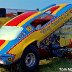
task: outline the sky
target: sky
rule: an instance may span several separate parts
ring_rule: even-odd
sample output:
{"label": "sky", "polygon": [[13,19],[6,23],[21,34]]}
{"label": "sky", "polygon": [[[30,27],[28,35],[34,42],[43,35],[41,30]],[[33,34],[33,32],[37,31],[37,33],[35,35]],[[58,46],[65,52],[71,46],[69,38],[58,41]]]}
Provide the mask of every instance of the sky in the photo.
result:
{"label": "sky", "polygon": [[34,10],[38,8],[41,9],[47,7],[47,6],[52,4],[56,4],[69,3],[67,4],[72,3],[72,0],[0,0],[0,8],[4,8],[17,9],[23,9],[30,10]]}

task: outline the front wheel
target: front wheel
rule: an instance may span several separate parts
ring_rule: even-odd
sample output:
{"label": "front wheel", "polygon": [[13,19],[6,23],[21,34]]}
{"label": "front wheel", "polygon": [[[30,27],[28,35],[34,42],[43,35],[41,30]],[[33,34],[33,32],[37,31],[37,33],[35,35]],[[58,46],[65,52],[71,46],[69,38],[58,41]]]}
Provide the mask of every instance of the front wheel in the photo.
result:
{"label": "front wheel", "polygon": [[39,62],[39,54],[37,50],[34,46],[30,46],[29,48],[25,49],[25,51],[24,51],[22,56],[20,60],[17,64],[17,66],[21,69],[18,69],[18,72],[20,70],[21,72],[24,71],[22,72],[27,71],[31,71],[35,70],[38,66]]}

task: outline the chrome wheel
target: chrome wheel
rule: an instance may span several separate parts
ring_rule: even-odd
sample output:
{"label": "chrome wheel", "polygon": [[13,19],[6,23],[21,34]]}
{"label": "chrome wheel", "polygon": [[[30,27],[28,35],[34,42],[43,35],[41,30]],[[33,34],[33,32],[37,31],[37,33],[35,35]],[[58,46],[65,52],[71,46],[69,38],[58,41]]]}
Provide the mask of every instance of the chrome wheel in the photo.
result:
{"label": "chrome wheel", "polygon": [[26,55],[25,62],[26,66],[30,67],[34,66],[35,62],[36,62],[36,58],[34,54],[33,53],[29,53]]}

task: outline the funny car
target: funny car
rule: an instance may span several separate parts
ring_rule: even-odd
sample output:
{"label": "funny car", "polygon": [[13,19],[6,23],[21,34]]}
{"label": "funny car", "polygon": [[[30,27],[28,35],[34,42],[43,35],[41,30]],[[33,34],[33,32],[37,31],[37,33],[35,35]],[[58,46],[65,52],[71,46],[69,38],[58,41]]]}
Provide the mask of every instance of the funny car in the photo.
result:
{"label": "funny car", "polygon": [[71,20],[72,22],[72,4],[61,4],[55,5],[57,4],[53,4],[45,8],[38,11],[31,11],[25,12],[13,18],[1,26],[0,27],[0,64],[9,65],[10,65],[16,62],[17,60],[19,64],[20,63],[21,68],[24,70],[25,70],[25,69],[30,71],[35,69],[38,65],[40,60],[43,59],[57,57],[68,57],[72,58],[72,42],[71,38],[72,40],[72,33],[71,35],[72,28],[71,30],[72,25]]}

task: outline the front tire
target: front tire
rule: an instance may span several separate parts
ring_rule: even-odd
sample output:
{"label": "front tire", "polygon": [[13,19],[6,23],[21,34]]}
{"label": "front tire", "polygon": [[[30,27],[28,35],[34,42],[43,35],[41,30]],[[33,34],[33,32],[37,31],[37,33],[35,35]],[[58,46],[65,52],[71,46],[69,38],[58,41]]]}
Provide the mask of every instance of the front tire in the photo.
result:
{"label": "front tire", "polygon": [[32,71],[31,72],[35,70],[38,66],[39,62],[39,54],[37,50],[34,46],[29,46],[29,47],[25,49],[21,58],[17,63],[16,66],[14,65],[18,70],[19,72],[30,71],[28,72]]}

